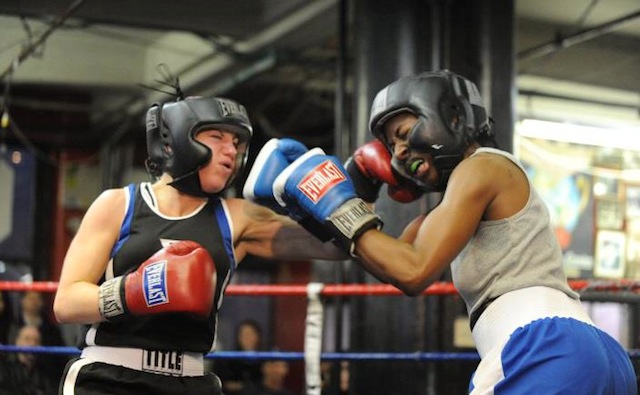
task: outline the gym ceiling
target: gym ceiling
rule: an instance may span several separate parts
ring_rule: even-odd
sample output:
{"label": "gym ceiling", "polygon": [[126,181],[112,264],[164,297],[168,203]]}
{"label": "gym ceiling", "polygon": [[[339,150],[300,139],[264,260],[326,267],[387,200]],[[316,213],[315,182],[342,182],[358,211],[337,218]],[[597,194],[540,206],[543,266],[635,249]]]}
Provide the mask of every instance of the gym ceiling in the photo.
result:
{"label": "gym ceiling", "polygon": [[[239,0],[229,1],[191,0],[180,2],[173,0],[98,1],[94,0],[3,0],[0,4],[0,62],[2,103],[6,104],[27,141],[44,149],[65,147],[96,148],[103,144],[117,142],[134,132],[143,135],[142,113],[149,103],[168,96],[149,88],[171,90],[157,82],[168,72],[179,76],[181,85],[187,94],[214,94],[229,95],[253,108],[252,117],[268,135],[298,136],[308,144],[331,146],[334,111],[334,96],[336,88],[339,0]],[[640,0],[516,0],[517,81],[535,81],[520,87],[523,94],[549,96],[637,109],[640,105]],[[608,95],[580,95],[574,86],[601,88]],[[168,70],[157,65],[172,64]]]}

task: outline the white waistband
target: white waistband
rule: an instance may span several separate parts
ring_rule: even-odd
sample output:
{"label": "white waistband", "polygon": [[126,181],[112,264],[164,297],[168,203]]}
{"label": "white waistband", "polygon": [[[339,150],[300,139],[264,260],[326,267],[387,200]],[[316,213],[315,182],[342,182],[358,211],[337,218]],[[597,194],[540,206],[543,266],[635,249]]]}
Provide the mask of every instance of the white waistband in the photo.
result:
{"label": "white waistband", "polygon": [[204,357],[202,353],[189,352],[148,350],[131,348],[110,347],[100,346],[88,346],[82,350],[81,357],[97,362],[101,362],[124,367],[131,369],[153,373],[174,376],[187,377],[200,376],[204,376]]}
{"label": "white waistband", "polygon": [[594,325],[589,316],[582,306],[579,300],[572,299],[562,291],[548,287],[536,286],[513,291],[502,295],[492,302],[481,315],[473,328],[472,333],[477,350],[481,358],[485,355],[494,347],[504,345],[512,333],[518,328],[538,319],[552,317],[561,317],[572,318],[589,324]]}

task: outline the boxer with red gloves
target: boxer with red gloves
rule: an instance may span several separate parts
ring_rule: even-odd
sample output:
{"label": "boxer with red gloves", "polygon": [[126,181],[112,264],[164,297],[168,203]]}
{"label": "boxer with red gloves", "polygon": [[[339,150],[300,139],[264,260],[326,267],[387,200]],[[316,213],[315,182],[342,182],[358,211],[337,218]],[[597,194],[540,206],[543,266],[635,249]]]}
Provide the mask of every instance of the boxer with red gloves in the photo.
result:
{"label": "boxer with red gloves", "polygon": [[148,158],[145,165],[156,181],[137,183],[104,191],[89,207],[66,254],[54,303],[54,313],[60,323],[89,324],[80,344],[81,356],[69,362],[60,386],[64,393],[92,395],[104,389],[117,394],[223,394],[221,379],[205,368],[204,356],[214,349],[218,322],[217,316],[227,287],[242,260],[249,255],[274,262],[286,260],[305,261],[316,259],[343,261],[347,255],[330,243],[323,243],[290,218],[279,214],[289,210],[297,212],[300,223],[309,220],[321,232],[325,227],[292,202],[284,208],[276,201],[272,188],[274,179],[297,158],[309,150],[302,144],[289,139],[275,140],[266,146],[248,180],[245,194],[269,209],[245,199],[226,196],[226,192],[244,166],[252,131],[247,112],[241,104],[226,98],[189,97],[150,106],[146,116]]}
{"label": "boxer with red gloves", "polygon": [[100,314],[108,320],[123,316],[167,313],[171,312],[188,313],[203,318],[207,318],[211,311],[216,285],[216,277],[215,264],[207,251],[197,243],[192,241],[179,241],[161,249],[140,265],[138,269],[128,274],[116,277],[101,284],[99,295],[100,302],[99,306]]}
{"label": "boxer with red gloves", "polygon": [[352,180],[357,193],[365,202],[372,203],[376,201],[379,195],[379,192],[383,184],[387,184],[387,193],[394,200],[403,203],[408,203],[416,200],[421,197],[424,193],[416,184],[409,179],[403,177],[396,172],[391,165],[391,156],[388,150],[382,142],[378,140],[374,140],[356,149],[353,154],[345,163],[345,167]]}

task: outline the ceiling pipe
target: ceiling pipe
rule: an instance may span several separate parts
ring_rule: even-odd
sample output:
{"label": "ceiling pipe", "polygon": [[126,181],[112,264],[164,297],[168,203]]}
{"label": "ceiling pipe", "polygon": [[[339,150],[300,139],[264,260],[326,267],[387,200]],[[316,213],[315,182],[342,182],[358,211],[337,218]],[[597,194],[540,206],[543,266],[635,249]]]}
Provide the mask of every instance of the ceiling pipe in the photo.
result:
{"label": "ceiling pipe", "polygon": [[[246,55],[254,54],[266,48],[273,43],[307,23],[321,13],[335,5],[336,0],[322,0],[311,2],[291,13],[285,17],[254,35],[247,40],[237,42],[229,45],[236,53]],[[227,52],[214,52],[194,62],[179,72],[181,84],[186,91],[193,86],[197,86],[202,82],[208,80],[230,68],[236,64],[235,57],[231,55]]]}
{"label": "ceiling pipe", "polygon": [[222,80],[214,85],[199,92],[200,95],[205,96],[209,96],[228,91],[242,83],[247,81],[255,76],[273,68],[277,62],[277,55],[272,51],[257,59],[248,65],[243,67],[232,75]]}
{"label": "ceiling pipe", "polygon": [[566,37],[559,37],[552,41],[529,49],[524,50],[518,53],[518,61],[523,62],[544,56],[556,52],[560,50],[592,39],[611,32],[621,27],[625,24],[632,21],[640,16],[640,10],[625,16],[592,28],[586,29]]}
{"label": "ceiling pipe", "polygon": [[28,58],[36,49],[42,45],[53,32],[63,25],[65,21],[82,6],[85,0],[75,0],[68,8],[64,10],[60,16],[56,18],[49,28],[34,41],[24,48],[17,57],[0,75],[0,81],[13,74],[20,64]]}

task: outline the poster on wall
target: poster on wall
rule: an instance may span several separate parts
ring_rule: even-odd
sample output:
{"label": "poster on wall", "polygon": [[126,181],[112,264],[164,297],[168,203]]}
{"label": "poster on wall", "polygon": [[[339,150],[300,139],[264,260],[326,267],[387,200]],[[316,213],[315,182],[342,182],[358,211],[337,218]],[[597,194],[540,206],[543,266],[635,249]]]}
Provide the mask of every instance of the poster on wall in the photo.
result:
{"label": "poster on wall", "polygon": [[27,150],[10,147],[0,154],[0,182],[3,186],[0,190],[0,260],[11,262],[32,261],[34,229],[36,159]]}
{"label": "poster on wall", "polygon": [[537,191],[549,209],[551,223],[563,252],[563,266],[566,273],[569,277],[578,278],[590,277],[593,272],[594,259],[592,230],[594,226],[594,202],[592,190],[593,178],[589,175],[574,171],[552,171],[544,167],[522,160],[528,175]]}
{"label": "poster on wall", "polygon": [[626,237],[624,232],[607,230],[599,230],[596,236],[595,264],[594,271],[595,278],[604,278],[619,279],[624,277],[626,265]]}

